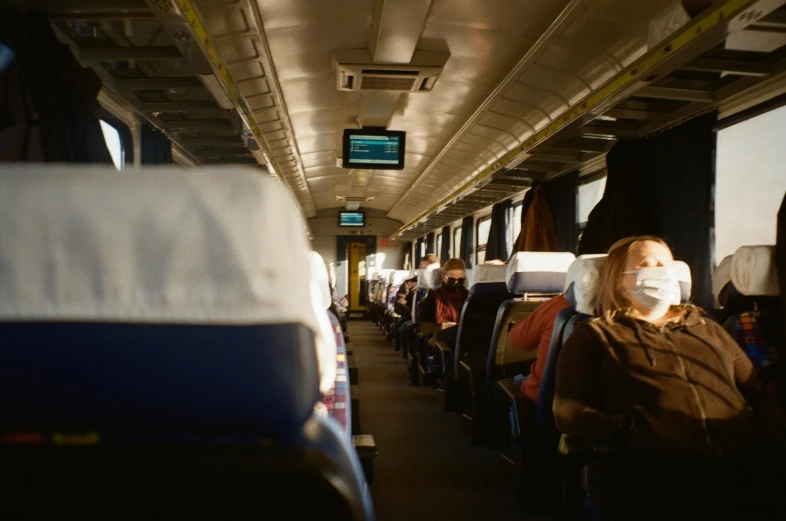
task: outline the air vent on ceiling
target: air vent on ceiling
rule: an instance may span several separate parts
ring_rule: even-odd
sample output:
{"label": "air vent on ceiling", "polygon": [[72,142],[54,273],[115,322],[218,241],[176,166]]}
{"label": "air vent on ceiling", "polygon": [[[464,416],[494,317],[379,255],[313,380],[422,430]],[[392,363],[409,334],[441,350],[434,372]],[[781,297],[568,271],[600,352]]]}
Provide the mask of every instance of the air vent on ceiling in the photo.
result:
{"label": "air vent on ceiling", "polygon": [[407,92],[430,92],[442,71],[442,67],[405,65],[391,65],[371,64],[367,65],[339,63],[337,71],[337,86],[339,90],[348,91],[384,91]]}

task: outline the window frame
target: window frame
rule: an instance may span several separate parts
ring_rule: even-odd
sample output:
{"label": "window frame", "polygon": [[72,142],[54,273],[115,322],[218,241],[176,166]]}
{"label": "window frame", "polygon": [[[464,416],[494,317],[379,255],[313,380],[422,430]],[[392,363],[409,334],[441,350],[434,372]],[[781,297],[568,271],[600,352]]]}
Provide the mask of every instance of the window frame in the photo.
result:
{"label": "window frame", "polygon": [[479,259],[479,255],[482,251],[485,259],[485,254],[487,246],[488,238],[488,234],[484,243],[480,244],[480,226],[487,221],[490,223],[492,217],[490,213],[482,216],[477,217],[475,221],[475,242],[473,254],[475,259],[476,265],[484,264]]}

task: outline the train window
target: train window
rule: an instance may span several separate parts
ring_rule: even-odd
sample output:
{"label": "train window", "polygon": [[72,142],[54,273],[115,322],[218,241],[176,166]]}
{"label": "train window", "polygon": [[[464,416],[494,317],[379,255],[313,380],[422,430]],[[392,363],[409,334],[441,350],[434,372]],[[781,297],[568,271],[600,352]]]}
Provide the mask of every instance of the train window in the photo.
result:
{"label": "train window", "polygon": [[508,209],[507,222],[507,232],[506,236],[507,244],[507,251],[511,252],[514,248],[514,244],[521,230],[521,216],[523,201],[520,201]]}
{"label": "train window", "polygon": [[600,177],[595,179],[591,179],[584,183],[579,185],[578,192],[577,223],[581,229],[587,221],[590,213],[602,197],[605,189],[607,178],[605,174]]}
{"label": "train window", "polygon": [[121,170],[124,165],[124,155],[123,144],[118,130],[112,125],[103,120],[99,120],[106,144],[115,166],[117,170]]}
{"label": "train window", "polygon": [[716,263],[743,245],[762,244],[775,244],[777,213],[786,190],[786,176],[783,169],[786,162],[786,107],[781,107],[720,130],[717,134],[715,208],[715,255]]}
{"label": "train window", "polygon": [[480,218],[477,222],[476,229],[477,244],[476,253],[476,261],[478,265],[482,264],[485,260],[485,254],[490,230],[491,220],[491,215]]}
{"label": "train window", "polygon": [[442,235],[440,232],[436,237],[436,251],[434,252],[438,257],[441,255],[442,247]]}
{"label": "train window", "polygon": [[426,253],[426,244],[425,237],[421,243],[420,241],[420,256],[421,258],[425,257]]}
{"label": "train window", "polygon": [[461,226],[456,226],[453,231],[452,258],[460,258],[460,247],[462,235],[462,230]]}

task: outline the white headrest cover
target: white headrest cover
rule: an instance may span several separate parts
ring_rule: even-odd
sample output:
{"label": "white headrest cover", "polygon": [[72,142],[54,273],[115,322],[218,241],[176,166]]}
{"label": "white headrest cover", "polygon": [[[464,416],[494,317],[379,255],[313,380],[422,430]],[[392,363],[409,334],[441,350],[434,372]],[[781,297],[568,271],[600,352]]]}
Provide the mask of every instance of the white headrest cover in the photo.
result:
{"label": "white headrest cover", "polygon": [[334,386],[337,373],[337,347],[332,325],[326,311],[330,306],[332,300],[328,283],[328,273],[322,257],[318,252],[309,252],[312,298],[312,302],[319,325],[320,330],[316,338],[317,352],[320,368],[320,391],[327,392]]}
{"label": "white headrest cover", "polygon": [[394,270],[388,269],[384,269],[377,272],[378,281],[379,280],[380,280],[386,283],[387,283],[389,275]]}
{"label": "white headrest cover", "polygon": [[505,282],[505,276],[507,267],[506,265],[482,264],[474,267],[467,278],[470,287],[478,283]]}
{"label": "white headrest cover", "polygon": [[743,246],[737,249],[733,256],[731,268],[731,280],[734,286],[739,293],[746,296],[779,296],[778,277],[774,261],[774,246],[762,245],[760,246]]}
{"label": "white headrest cover", "polygon": [[177,167],[152,167],[139,171],[118,173],[113,167],[86,165],[45,165],[21,164],[3,166],[0,180],[0,321],[73,321],[233,325],[302,323],[318,334],[321,328],[312,300],[310,273],[309,247],[304,221],[290,192],[280,182],[251,168],[182,169]]}
{"label": "white headrest cover", "polygon": [[714,271],[712,282],[712,292],[714,299],[714,303],[716,307],[720,307],[719,296],[722,290],[731,280],[731,270],[733,255],[728,255],[720,262]]}
{"label": "white headrest cover", "polygon": [[607,255],[605,254],[587,254],[577,257],[569,267],[566,274],[565,280],[564,291],[568,291],[569,287],[573,284],[572,297],[574,308],[577,312],[589,315],[593,315],[596,307],[598,290],[600,281],[600,277]]}
{"label": "white headrest cover", "polygon": [[404,281],[413,276],[412,272],[408,270],[394,270],[389,276],[389,280],[390,284],[400,286]]}
{"label": "white headrest cover", "polygon": [[[516,252],[508,263],[505,278],[509,291],[513,293],[536,292],[560,292],[564,281],[564,275],[575,258],[575,254],[568,252]],[[519,275],[523,273],[532,274],[532,276],[523,278]]]}
{"label": "white headrest cover", "polygon": [[438,269],[417,269],[418,277],[418,287],[428,289],[435,289],[441,285],[442,279],[442,270]]}

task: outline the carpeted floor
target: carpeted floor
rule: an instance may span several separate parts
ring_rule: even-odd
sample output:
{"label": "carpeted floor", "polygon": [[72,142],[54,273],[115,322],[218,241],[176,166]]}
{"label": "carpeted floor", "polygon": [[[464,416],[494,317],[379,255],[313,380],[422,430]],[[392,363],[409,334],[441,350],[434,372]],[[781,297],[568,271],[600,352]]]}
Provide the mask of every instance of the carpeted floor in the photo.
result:
{"label": "carpeted floor", "polygon": [[363,432],[374,436],[379,452],[374,462],[374,482],[371,488],[378,521],[448,521],[525,520],[538,521],[546,518],[525,514],[522,505],[514,498],[511,486],[504,477],[499,467],[497,452],[484,448],[472,447],[462,434],[458,415],[442,413],[438,405],[436,391],[431,387],[408,387],[405,361],[370,321],[353,320],[348,324],[352,346],[359,368],[360,421]]}

